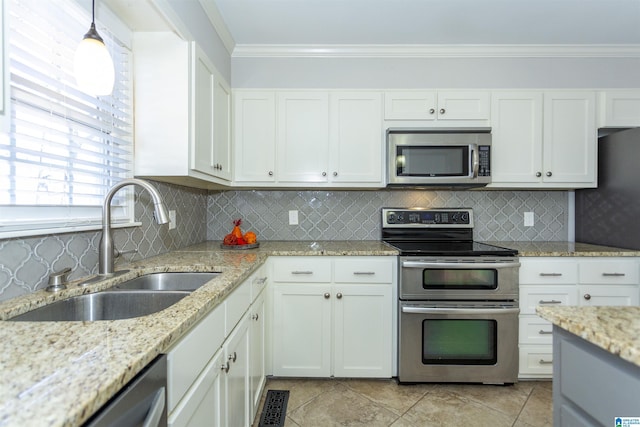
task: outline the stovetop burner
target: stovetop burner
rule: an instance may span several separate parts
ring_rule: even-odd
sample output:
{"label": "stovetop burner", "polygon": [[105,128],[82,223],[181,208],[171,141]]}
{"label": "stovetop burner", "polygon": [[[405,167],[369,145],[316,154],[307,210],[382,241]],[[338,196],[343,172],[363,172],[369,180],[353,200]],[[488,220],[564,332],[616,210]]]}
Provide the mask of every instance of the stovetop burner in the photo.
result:
{"label": "stovetop burner", "polygon": [[382,208],[382,240],[397,249],[404,256],[515,256],[519,253],[515,250],[473,241],[473,210],[469,208],[424,209],[420,208]]}

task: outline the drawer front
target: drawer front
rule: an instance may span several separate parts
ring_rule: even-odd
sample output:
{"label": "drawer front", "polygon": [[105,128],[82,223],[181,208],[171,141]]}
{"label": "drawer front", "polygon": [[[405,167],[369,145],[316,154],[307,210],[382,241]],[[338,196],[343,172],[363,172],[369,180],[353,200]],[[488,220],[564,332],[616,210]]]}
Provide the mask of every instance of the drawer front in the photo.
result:
{"label": "drawer front", "polygon": [[601,285],[579,285],[579,295],[580,305],[589,306],[639,306],[640,292],[638,285]]}
{"label": "drawer front", "polygon": [[338,283],[393,283],[393,274],[394,270],[393,266],[397,259],[380,258],[368,259],[356,258],[348,258],[350,259],[334,260],[334,281]]}
{"label": "drawer front", "polygon": [[240,320],[242,316],[249,308],[251,301],[251,284],[249,280],[247,280],[232,292],[227,298],[224,303],[226,307],[226,312],[225,329],[226,335],[230,334],[233,329]]}
{"label": "drawer front", "polygon": [[168,391],[167,396],[168,412],[172,411],[204,368],[215,353],[222,345],[226,336],[223,325],[225,320],[225,312],[224,303],[217,307],[199,323],[181,340],[168,352],[167,360],[168,382]]}
{"label": "drawer front", "polygon": [[520,285],[520,306],[521,314],[536,314],[535,309],[537,305],[577,305],[578,300],[577,295],[578,291],[577,286],[557,285]]}
{"label": "drawer front", "polygon": [[637,284],[639,281],[639,276],[640,272],[638,263],[634,260],[586,260],[579,262],[579,282],[582,284]]}
{"label": "drawer front", "polygon": [[519,320],[519,342],[525,344],[539,344],[548,345],[552,344],[552,325],[550,322],[543,319],[538,316],[528,315],[522,315]]}
{"label": "drawer front", "polygon": [[522,257],[520,259],[521,264],[520,271],[520,284],[576,284],[578,279],[577,262],[573,260],[559,260],[556,258],[537,258],[533,260]]}
{"label": "drawer front", "polygon": [[267,269],[263,266],[253,273],[249,280],[251,284],[251,301],[253,302],[258,296],[266,286],[268,282]]}
{"label": "drawer front", "polygon": [[320,257],[292,257],[288,258],[279,258],[273,259],[273,282],[313,283],[327,283],[331,282],[331,260]]}
{"label": "drawer front", "polygon": [[553,373],[553,354],[552,345],[520,345],[519,354],[519,378],[525,378],[529,377],[534,378],[551,378]]}

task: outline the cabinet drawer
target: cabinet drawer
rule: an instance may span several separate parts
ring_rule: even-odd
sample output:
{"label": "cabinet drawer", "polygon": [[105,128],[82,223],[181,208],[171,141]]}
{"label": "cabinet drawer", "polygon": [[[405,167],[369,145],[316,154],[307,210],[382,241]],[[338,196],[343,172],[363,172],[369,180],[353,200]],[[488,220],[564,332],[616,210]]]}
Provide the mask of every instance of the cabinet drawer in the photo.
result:
{"label": "cabinet drawer", "polygon": [[262,266],[255,272],[252,275],[249,279],[249,281],[251,284],[251,301],[253,302],[258,296],[266,286],[268,279],[267,274],[267,270]]}
{"label": "cabinet drawer", "polygon": [[579,262],[579,282],[586,284],[637,284],[639,279],[639,268],[638,263],[634,260],[588,260]]}
{"label": "cabinet drawer", "polygon": [[334,268],[335,282],[340,283],[393,283],[393,264],[396,260],[383,258],[377,259],[364,259],[352,258],[343,260],[335,260]]}
{"label": "cabinet drawer", "polygon": [[217,307],[199,323],[181,340],[168,352],[167,360],[168,382],[168,391],[167,396],[168,412],[172,411],[215,353],[222,345],[225,338],[225,331],[223,325],[225,318],[225,312],[224,303]]}
{"label": "cabinet drawer", "polygon": [[273,279],[275,282],[316,283],[326,283],[331,282],[331,260],[318,257],[306,257],[302,258],[293,257],[289,258],[278,258],[273,260]]}
{"label": "cabinet drawer", "polygon": [[559,260],[556,258],[537,258],[534,260],[520,258],[521,265],[520,270],[520,284],[573,284],[577,283],[578,276],[577,269],[577,262],[570,260]]}
{"label": "cabinet drawer", "polygon": [[581,285],[579,288],[579,295],[580,305],[589,306],[637,306],[639,303],[639,297],[640,291],[637,285]]}
{"label": "cabinet drawer", "polygon": [[251,286],[250,281],[245,281],[229,295],[225,301],[226,310],[225,327],[226,335],[229,335],[249,307],[251,302]]}
{"label": "cabinet drawer", "polygon": [[552,345],[520,345],[519,354],[519,378],[525,378],[529,377],[538,378],[551,378],[553,373],[553,368],[552,364],[553,358],[553,354]]}
{"label": "cabinet drawer", "polygon": [[577,305],[577,287],[565,285],[520,285],[520,306],[521,314],[535,314],[535,308],[539,305]]}
{"label": "cabinet drawer", "polygon": [[519,320],[519,342],[525,344],[537,344],[552,345],[552,325],[550,322],[543,319],[538,316],[528,315],[522,315]]}

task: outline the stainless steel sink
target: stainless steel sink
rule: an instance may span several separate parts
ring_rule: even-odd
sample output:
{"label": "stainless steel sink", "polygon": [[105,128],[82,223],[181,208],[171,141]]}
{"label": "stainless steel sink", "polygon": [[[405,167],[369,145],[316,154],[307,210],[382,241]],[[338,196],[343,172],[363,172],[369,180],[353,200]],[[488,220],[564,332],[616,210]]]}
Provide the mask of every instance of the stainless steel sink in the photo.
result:
{"label": "stainless steel sink", "polygon": [[157,291],[194,291],[212,279],[222,274],[218,272],[163,272],[161,273],[152,273],[135,278],[115,286],[113,290],[122,289],[152,290]]}
{"label": "stainless steel sink", "polygon": [[184,291],[126,291],[105,291],[91,294],[87,294],[73,297],[53,303],[12,318],[11,321],[90,321],[126,319],[149,315],[167,308],[189,295],[191,293]]}

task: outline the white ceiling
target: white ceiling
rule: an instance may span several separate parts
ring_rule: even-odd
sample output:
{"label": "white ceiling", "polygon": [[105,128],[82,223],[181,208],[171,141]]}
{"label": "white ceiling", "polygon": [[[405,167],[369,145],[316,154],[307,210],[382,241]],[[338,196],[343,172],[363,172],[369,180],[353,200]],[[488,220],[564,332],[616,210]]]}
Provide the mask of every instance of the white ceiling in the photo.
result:
{"label": "white ceiling", "polygon": [[567,44],[640,44],[640,0],[204,0],[204,2],[214,2],[235,43],[243,45],[334,44],[364,44],[368,45],[391,44]]}

